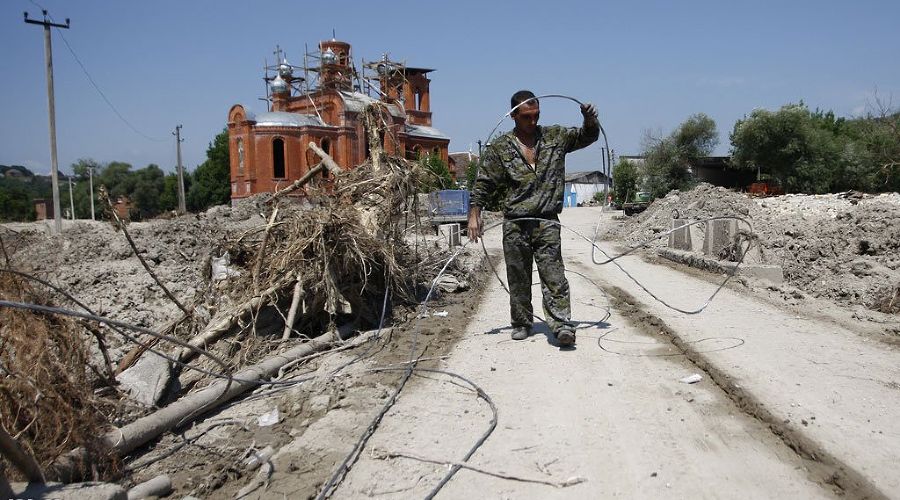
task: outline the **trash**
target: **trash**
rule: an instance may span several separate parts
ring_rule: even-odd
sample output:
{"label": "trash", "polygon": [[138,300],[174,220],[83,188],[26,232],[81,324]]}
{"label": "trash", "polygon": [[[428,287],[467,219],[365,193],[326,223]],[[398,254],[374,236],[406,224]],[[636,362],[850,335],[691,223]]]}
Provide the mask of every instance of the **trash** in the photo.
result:
{"label": "trash", "polygon": [[687,384],[693,384],[698,382],[702,380],[702,376],[696,373],[689,376],[683,378],[679,380],[681,382]]}
{"label": "trash", "polygon": [[447,317],[449,313],[447,312],[449,311],[438,311],[440,312],[436,312],[432,313],[432,316],[435,317]]}
{"label": "trash", "polygon": [[254,470],[267,461],[274,455],[274,448],[270,445],[262,449],[253,453],[245,462],[245,466],[247,470]]}
{"label": "trash", "polygon": [[574,476],[567,479],[567,480],[562,483],[562,487],[567,487],[576,485],[587,481],[587,479],[583,477],[579,476]]}
{"label": "trash", "polygon": [[240,276],[240,272],[230,267],[230,257],[229,252],[226,251],[221,257],[211,257],[211,277],[213,281],[219,281],[224,280],[230,277]]}
{"label": "trash", "polygon": [[257,422],[260,427],[265,427],[270,426],[276,424],[280,421],[280,415],[277,407],[270,411],[261,415],[257,418]]}
{"label": "trash", "polygon": [[454,293],[468,290],[470,286],[466,281],[458,279],[457,277],[451,274],[443,274],[437,280],[436,285],[441,292],[448,293]]}

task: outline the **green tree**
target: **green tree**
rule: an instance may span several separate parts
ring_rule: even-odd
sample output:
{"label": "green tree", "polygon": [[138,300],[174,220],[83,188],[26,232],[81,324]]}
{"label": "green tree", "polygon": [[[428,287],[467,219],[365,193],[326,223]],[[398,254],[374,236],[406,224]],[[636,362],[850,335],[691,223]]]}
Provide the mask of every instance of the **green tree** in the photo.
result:
{"label": "green tree", "polygon": [[155,164],[151,164],[146,167],[134,172],[134,191],[130,197],[135,205],[139,218],[145,219],[156,216],[160,213],[160,196],[164,188],[164,179],[165,175],[161,169]]}
{"label": "green tree", "polygon": [[[159,200],[159,208],[161,212],[178,210],[178,178],[177,173],[171,173],[165,176],[162,191]],[[190,192],[191,186],[191,176],[189,172],[184,172],[185,193]]]}
{"label": "green tree", "polygon": [[701,157],[709,155],[718,143],[718,133],[714,120],[701,112],[691,116],[667,137],[661,139],[646,135],[643,154],[646,159],[641,169],[653,197],[660,197],[674,189],[689,189],[693,184],[690,168],[693,161]]}
{"label": "green tree", "polygon": [[130,196],[134,191],[134,178],[131,165],[127,163],[114,161],[104,166],[100,172],[99,176],[95,174],[95,185],[104,185],[113,201],[120,196]]}
{"label": "green tree", "polygon": [[189,210],[196,212],[205,210],[214,205],[228,204],[230,200],[230,155],[227,129],[223,129],[221,133],[217,134],[207,149],[207,159],[195,169],[190,189],[187,193],[187,206]]}
{"label": "green tree", "polygon": [[615,203],[620,204],[630,200],[628,198],[633,198],[638,189],[639,174],[638,169],[633,163],[625,159],[622,159],[614,166],[612,174],[613,186],[615,188],[614,195]]}
{"label": "green tree", "polygon": [[846,125],[844,119],[836,119],[831,112],[811,111],[802,103],[788,104],[774,112],[760,109],[753,111],[750,116],[737,121],[731,134],[732,162],[736,168],[756,170],[761,178],[775,179],[787,192],[824,193],[846,183],[849,164],[845,152],[853,150],[844,131]]}
{"label": "green tree", "polygon": [[91,158],[81,158],[71,165],[71,167],[74,175],[80,179],[88,179],[90,176],[90,171],[92,168],[95,174],[102,169],[102,164]]}
{"label": "green tree", "polygon": [[29,188],[29,184],[25,181],[13,178],[0,177],[0,221],[29,221],[34,220],[35,216],[33,205],[34,194]]}
{"label": "green tree", "polygon": [[453,183],[452,176],[446,163],[443,162],[440,156],[429,154],[419,160],[426,172],[421,184],[420,189],[424,192],[430,192],[439,190],[450,189],[453,187]]}

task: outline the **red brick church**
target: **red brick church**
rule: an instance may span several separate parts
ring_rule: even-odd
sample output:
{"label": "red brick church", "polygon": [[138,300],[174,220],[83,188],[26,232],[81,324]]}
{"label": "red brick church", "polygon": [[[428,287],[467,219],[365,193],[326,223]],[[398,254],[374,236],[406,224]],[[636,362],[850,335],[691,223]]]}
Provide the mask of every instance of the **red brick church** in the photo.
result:
{"label": "red brick church", "polygon": [[414,158],[427,154],[438,156],[447,164],[449,138],[432,126],[428,74],[432,69],[408,67],[404,64],[390,61],[384,55],[380,61],[364,63],[361,73],[354,66],[350,44],[333,39],[319,43],[318,52],[305,55],[302,68],[290,65],[278,49],[276,53],[278,65],[267,68],[265,78],[268,91],[266,112],[255,114],[238,104],[229,109],[228,119],[231,171],[231,195],[232,201],[262,192],[272,192],[297,180],[320,161],[306,146],[313,141],[331,155],[340,166],[350,168],[364,162],[369,153],[362,111],[371,103],[380,101],[387,130],[383,141],[386,153]]}

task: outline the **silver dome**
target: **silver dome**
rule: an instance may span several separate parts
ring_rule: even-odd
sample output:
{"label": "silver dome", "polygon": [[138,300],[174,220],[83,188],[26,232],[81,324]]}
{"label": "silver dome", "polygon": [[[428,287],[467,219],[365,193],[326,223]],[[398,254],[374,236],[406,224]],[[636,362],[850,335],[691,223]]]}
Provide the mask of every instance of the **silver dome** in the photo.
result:
{"label": "silver dome", "polygon": [[332,65],[336,63],[337,59],[336,55],[330,47],[322,55],[322,63]]}
{"label": "silver dome", "polygon": [[280,94],[288,92],[289,87],[286,81],[279,75],[272,80],[270,87],[273,94]]}
{"label": "silver dome", "polygon": [[293,69],[284,58],[283,60],[278,66],[277,71],[279,76],[283,78],[289,78],[293,76]]}

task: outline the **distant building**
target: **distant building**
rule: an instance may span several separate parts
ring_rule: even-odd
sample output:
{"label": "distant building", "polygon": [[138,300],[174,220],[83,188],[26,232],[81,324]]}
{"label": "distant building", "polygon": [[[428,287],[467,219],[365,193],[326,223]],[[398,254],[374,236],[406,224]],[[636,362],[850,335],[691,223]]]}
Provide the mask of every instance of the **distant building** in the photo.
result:
{"label": "distant building", "polygon": [[365,131],[363,112],[367,105],[378,103],[382,111],[380,118],[387,131],[381,139],[388,154],[417,158],[423,155],[436,155],[447,164],[449,137],[432,127],[428,73],[433,69],[407,67],[384,57],[373,63],[363,63],[362,72],[358,72],[353,63],[350,43],[333,40],[320,42],[318,53],[306,54],[304,67],[291,66],[279,50],[277,66],[267,68],[265,77],[272,109],[255,115],[240,105],[233,106],[228,115],[232,201],[262,192],[272,192],[300,178],[320,161],[307,146],[312,141],[330,155],[342,167],[351,168],[364,162],[369,157],[369,142]]}
{"label": "distant building", "polygon": [[479,162],[479,156],[470,151],[468,152],[455,152],[449,154],[448,167],[454,180],[460,182],[466,182],[466,167],[472,162]]}
{"label": "distant building", "polygon": [[46,200],[41,198],[35,198],[33,201],[37,221],[43,220],[50,219],[54,218],[53,205]]}
{"label": "distant building", "polygon": [[580,203],[584,203],[594,198],[597,193],[602,193],[609,188],[609,180],[605,174],[601,171],[587,171],[567,174],[565,178],[565,191],[564,206],[576,206]]}

